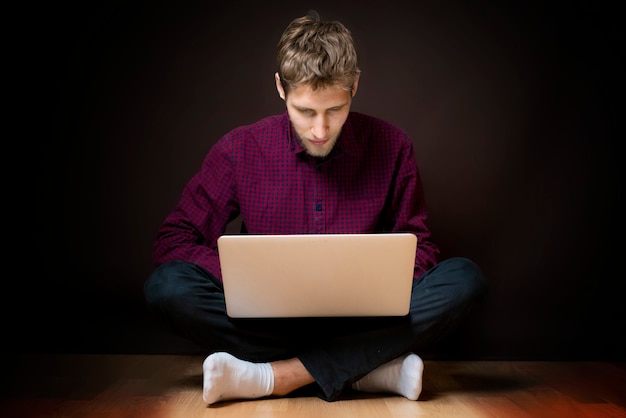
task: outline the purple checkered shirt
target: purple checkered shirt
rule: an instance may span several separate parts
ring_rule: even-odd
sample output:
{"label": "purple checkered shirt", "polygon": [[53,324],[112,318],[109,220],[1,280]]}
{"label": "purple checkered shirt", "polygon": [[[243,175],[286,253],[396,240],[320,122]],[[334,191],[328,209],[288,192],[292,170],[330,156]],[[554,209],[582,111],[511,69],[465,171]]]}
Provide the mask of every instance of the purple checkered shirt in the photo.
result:
{"label": "purple checkered shirt", "polygon": [[200,171],[192,177],[183,190],[179,202],[162,224],[153,247],[153,255],[156,266],[171,260],[185,260],[199,265],[221,280],[220,264],[216,248],[216,239],[225,232],[228,224],[239,216],[249,234],[295,234],[413,232],[418,238],[415,265],[415,278],[435,264],[439,253],[437,246],[430,241],[431,234],[425,223],[427,217],[423,197],[423,190],[412,143],[405,132],[382,120],[356,112],[350,113],[334,148],[326,158],[320,159],[307,154],[298,140],[286,112],[281,115],[270,116],[253,124],[236,128],[222,137],[209,151],[202,164]]}

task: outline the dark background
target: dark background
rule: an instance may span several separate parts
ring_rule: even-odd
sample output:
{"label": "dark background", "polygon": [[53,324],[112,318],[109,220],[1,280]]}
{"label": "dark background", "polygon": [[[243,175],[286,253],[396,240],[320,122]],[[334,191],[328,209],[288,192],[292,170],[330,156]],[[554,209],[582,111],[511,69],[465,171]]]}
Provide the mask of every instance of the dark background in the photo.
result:
{"label": "dark background", "polygon": [[353,109],[388,119],[406,130],[413,139],[424,182],[431,228],[444,256],[467,256],[480,263],[490,283],[490,294],[462,328],[439,348],[438,356],[474,359],[626,359],[624,275],[621,271],[624,196],[618,150],[624,138],[624,35],[617,10],[599,2],[402,2],[276,1],[249,3],[170,2],[31,5],[4,15],[15,27],[5,39],[6,126],[4,142],[6,260],[2,283],[5,351],[89,353],[194,353],[198,348],[170,334],[144,307],[143,283],[152,270],[151,247],[161,221],[173,207],[183,187],[214,142],[230,129],[285,110],[274,88],[274,47],[288,22],[314,8],[325,18],[342,20],[353,32],[361,55],[362,81]]}

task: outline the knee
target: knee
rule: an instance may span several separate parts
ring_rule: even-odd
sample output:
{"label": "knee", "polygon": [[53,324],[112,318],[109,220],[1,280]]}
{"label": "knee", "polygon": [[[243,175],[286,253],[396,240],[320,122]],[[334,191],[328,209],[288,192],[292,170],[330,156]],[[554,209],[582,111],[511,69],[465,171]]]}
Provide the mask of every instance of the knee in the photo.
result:
{"label": "knee", "polygon": [[177,302],[174,302],[181,297],[181,293],[186,287],[181,285],[179,278],[181,274],[182,269],[186,268],[185,263],[181,262],[170,262],[161,265],[154,270],[144,285],[144,295],[148,306],[159,311],[167,310],[167,307]]}
{"label": "knee", "polygon": [[472,303],[482,298],[487,292],[487,284],[483,273],[478,265],[473,261],[467,258],[461,257],[456,257],[449,260],[451,270],[455,272],[452,277],[456,278],[457,295],[460,300],[468,303]]}
{"label": "knee", "polygon": [[478,265],[473,261],[467,258],[461,257],[454,257],[440,262],[433,270],[431,276],[431,285],[437,286],[442,285],[442,290],[448,297],[453,305],[457,305],[461,306],[470,305],[484,297],[487,291],[487,285],[484,275]]}

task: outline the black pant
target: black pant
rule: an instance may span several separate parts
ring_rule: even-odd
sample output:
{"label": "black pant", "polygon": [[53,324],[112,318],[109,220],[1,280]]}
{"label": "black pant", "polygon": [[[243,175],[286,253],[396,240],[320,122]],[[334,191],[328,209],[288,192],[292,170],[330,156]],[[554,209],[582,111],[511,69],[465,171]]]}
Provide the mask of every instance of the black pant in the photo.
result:
{"label": "black pant", "polygon": [[177,261],[164,264],[157,268],[145,284],[145,294],[148,305],[162,315],[176,333],[195,342],[210,352],[224,351],[244,360],[262,362],[298,357],[314,378],[321,391],[318,396],[329,401],[334,400],[352,383],[377,367],[409,351],[418,353],[438,340],[454,328],[486,289],[483,275],[477,265],[468,259],[458,257],[444,260],[414,281],[409,315],[402,317],[260,319],[232,319],[227,316],[221,282],[204,269],[192,263]]}

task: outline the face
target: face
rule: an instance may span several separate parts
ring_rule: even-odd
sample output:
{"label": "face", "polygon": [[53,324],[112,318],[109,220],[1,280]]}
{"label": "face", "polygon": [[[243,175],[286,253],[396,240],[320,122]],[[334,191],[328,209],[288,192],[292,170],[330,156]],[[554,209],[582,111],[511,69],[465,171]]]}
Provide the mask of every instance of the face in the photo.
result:
{"label": "face", "polygon": [[[301,86],[290,91],[286,99],[286,106],[292,123],[302,145],[308,154],[317,157],[323,157],[328,155],[334,147],[349,113],[352,99],[356,90],[356,83],[351,92],[339,87],[329,87],[313,91],[309,86]],[[277,77],[277,88],[281,97],[285,99],[284,92]]]}

